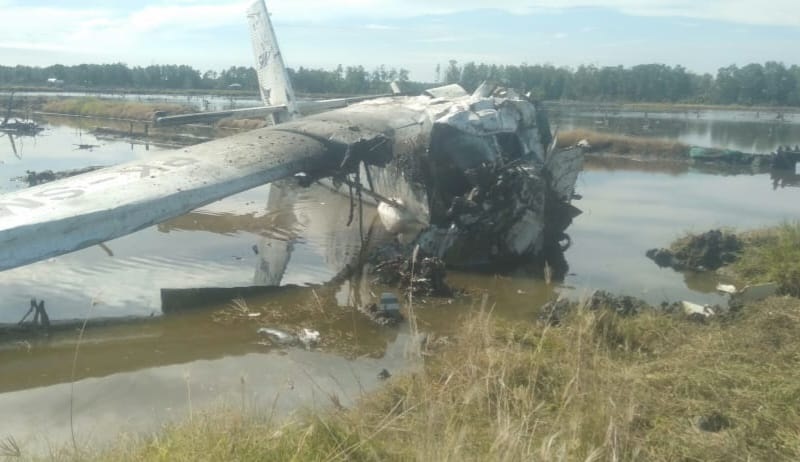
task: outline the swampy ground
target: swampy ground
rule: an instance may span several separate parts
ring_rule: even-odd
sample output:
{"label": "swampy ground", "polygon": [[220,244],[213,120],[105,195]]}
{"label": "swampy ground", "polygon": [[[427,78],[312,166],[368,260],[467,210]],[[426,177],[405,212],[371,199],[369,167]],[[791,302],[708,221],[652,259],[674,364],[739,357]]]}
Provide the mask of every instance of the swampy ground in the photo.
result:
{"label": "swampy ground", "polygon": [[[366,292],[393,291],[392,287],[367,287],[334,278],[359,251],[359,231],[346,226],[349,202],[325,190],[266,186],[233,197],[154,227],[97,247],[0,274],[0,323],[16,323],[33,297],[46,300],[53,320],[135,316],[147,319],[86,331],[76,357],[77,333],[9,341],[0,346],[0,438],[3,454],[21,453],[23,459],[170,460],[605,460],[792,460],[800,449],[795,402],[798,394],[796,338],[800,313],[796,298],[773,298],[703,324],[655,311],[628,318],[607,310],[574,309],[557,327],[538,321],[541,306],[559,296],[582,300],[597,289],[634,296],[654,305],[679,300],[722,305],[726,299],[715,291],[716,284],[773,278],[791,244],[752,265],[744,257],[740,273],[682,273],[659,268],[644,256],[647,249],[666,246],[685,233],[721,228],[750,231],[798,220],[798,175],[774,178],[769,173],[713,172],[686,165],[600,157],[589,160],[578,184],[582,213],[568,230],[573,244],[564,254],[570,268],[563,282],[548,283],[524,271],[493,273],[449,272],[448,283],[464,292],[450,299],[417,299],[403,307],[410,320],[395,328],[376,327],[352,306]],[[560,131],[580,129],[764,153],[781,144],[800,144],[800,127],[789,114],[779,123],[745,111],[606,115],[586,110],[551,116]],[[25,187],[15,179],[29,170],[60,170],[110,164],[156,155],[166,147],[144,141],[107,137],[93,129],[113,122],[45,117],[42,137],[15,139],[14,149],[0,137],[1,191]],[[276,285],[263,293],[244,294],[238,302],[194,299],[194,309],[162,315],[163,305],[196,288],[231,288]],[[317,349],[285,348],[266,343],[256,332],[261,327],[320,330],[322,341]],[[279,278],[264,263],[281,248],[291,256]],[[199,139],[219,136],[213,129],[191,129],[185,134]],[[384,369],[392,375],[387,381],[378,376]],[[97,145],[91,150],[77,149],[80,144]]]}

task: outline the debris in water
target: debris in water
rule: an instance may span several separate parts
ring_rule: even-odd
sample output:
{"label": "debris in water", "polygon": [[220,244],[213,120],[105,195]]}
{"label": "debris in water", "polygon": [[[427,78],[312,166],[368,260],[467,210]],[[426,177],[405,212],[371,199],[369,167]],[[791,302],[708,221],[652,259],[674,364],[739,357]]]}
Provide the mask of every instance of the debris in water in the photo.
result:
{"label": "debris in water", "polygon": [[98,148],[102,146],[99,145],[85,144],[74,144],[74,146],[76,146],[75,150],[86,150],[93,151],[94,148]]}
{"label": "debris in water", "polygon": [[290,345],[295,343],[298,339],[293,335],[287,332],[278,329],[265,327],[257,329],[257,333],[268,338],[275,343],[279,345]]}
{"label": "debris in water", "polygon": [[412,257],[397,256],[380,263],[374,268],[374,273],[380,283],[412,290],[413,295],[447,297],[452,296],[454,292],[447,284],[445,280],[446,274],[446,267],[444,262],[441,258],[425,257],[414,263]]}
{"label": "debris in water", "polygon": [[39,172],[27,170],[25,176],[14,178],[15,180],[24,182],[28,184],[28,186],[34,186],[47,183],[61,179],[86,173],[103,168],[103,166],[90,166],[84,168],[54,172],[51,170],[46,170]]}
{"label": "debris in water", "polygon": [[318,331],[304,328],[299,332],[298,339],[307,349],[309,349],[318,344],[320,340],[320,334]]}
{"label": "debris in water", "polygon": [[[655,308],[643,300],[630,296],[621,295],[617,296],[605,291],[600,290],[594,292],[590,298],[584,303],[585,308],[591,310],[609,309],[623,316],[632,316],[637,315],[646,310],[653,310]],[[578,303],[565,298],[558,298],[558,299],[547,303],[541,307],[538,318],[541,320],[553,325],[558,325],[573,310],[578,306]],[[665,305],[660,308],[665,311],[671,311],[675,308]]]}
{"label": "debris in water", "polygon": [[294,335],[288,332],[274,328],[264,327],[258,329],[257,333],[263,336],[265,336],[276,345],[285,346],[291,346],[299,343],[309,349],[318,344],[320,340],[320,333],[315,330],[305,328],[301,329],[298,335]]}

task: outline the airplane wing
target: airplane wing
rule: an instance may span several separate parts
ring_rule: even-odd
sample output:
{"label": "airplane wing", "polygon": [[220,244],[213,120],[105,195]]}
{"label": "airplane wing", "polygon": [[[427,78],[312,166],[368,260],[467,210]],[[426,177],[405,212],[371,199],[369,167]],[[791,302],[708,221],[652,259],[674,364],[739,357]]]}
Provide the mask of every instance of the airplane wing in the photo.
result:
{"label": "airplane wing", "polygon": [[305,171],[310,171],[325,163],[328,149],[322,142],[306,135],[265,128],[174,151],[168,151],[148,161],[137,161],[6,194],[0,195],[0,271],[84,248],[136,231],[236,193]]}

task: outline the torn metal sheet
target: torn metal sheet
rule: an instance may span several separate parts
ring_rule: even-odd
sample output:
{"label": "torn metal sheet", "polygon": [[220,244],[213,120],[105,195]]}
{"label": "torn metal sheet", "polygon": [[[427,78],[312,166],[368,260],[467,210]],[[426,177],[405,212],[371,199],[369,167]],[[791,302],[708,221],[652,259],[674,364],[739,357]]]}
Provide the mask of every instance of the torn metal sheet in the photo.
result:
{"label": "torn metal sheet", "polygon": [[749,303],[759,301],[774,296],[778,293],[779,287],[777,283],[765,283],[761,284],[748,285],[738,290],[734,285],[718,284],[717,289],[718,291],[729,294],[731,302],[736,303]]}

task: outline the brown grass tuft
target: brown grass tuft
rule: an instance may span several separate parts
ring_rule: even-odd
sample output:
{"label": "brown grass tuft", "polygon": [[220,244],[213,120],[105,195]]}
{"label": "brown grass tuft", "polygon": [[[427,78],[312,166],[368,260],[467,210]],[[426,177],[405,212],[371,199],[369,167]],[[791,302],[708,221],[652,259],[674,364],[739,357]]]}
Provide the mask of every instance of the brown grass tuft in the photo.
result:
{"label": "brown grass tuft", "polygon": [[623,155],[670,158],[688,159],[689,147],[681,143],[666,140],[604,133],[582,129],[578,129],[558,134],[558,147],[565,147],[572,146],[583,140],[587,140],[591,146],[590,152],[602,152]]}
{"label": "brown grass tuft", "polygon": [[155,104],[115,100],[105,100],[94,98],[71,98],[48,101],[40,108],[43,112],[105,118],[112,118],[134,120],[152,120],[155,112],[162,111],[172,114],[178,114],[191,112],[191,108],[173,104],[165,104],[159,103]]}

